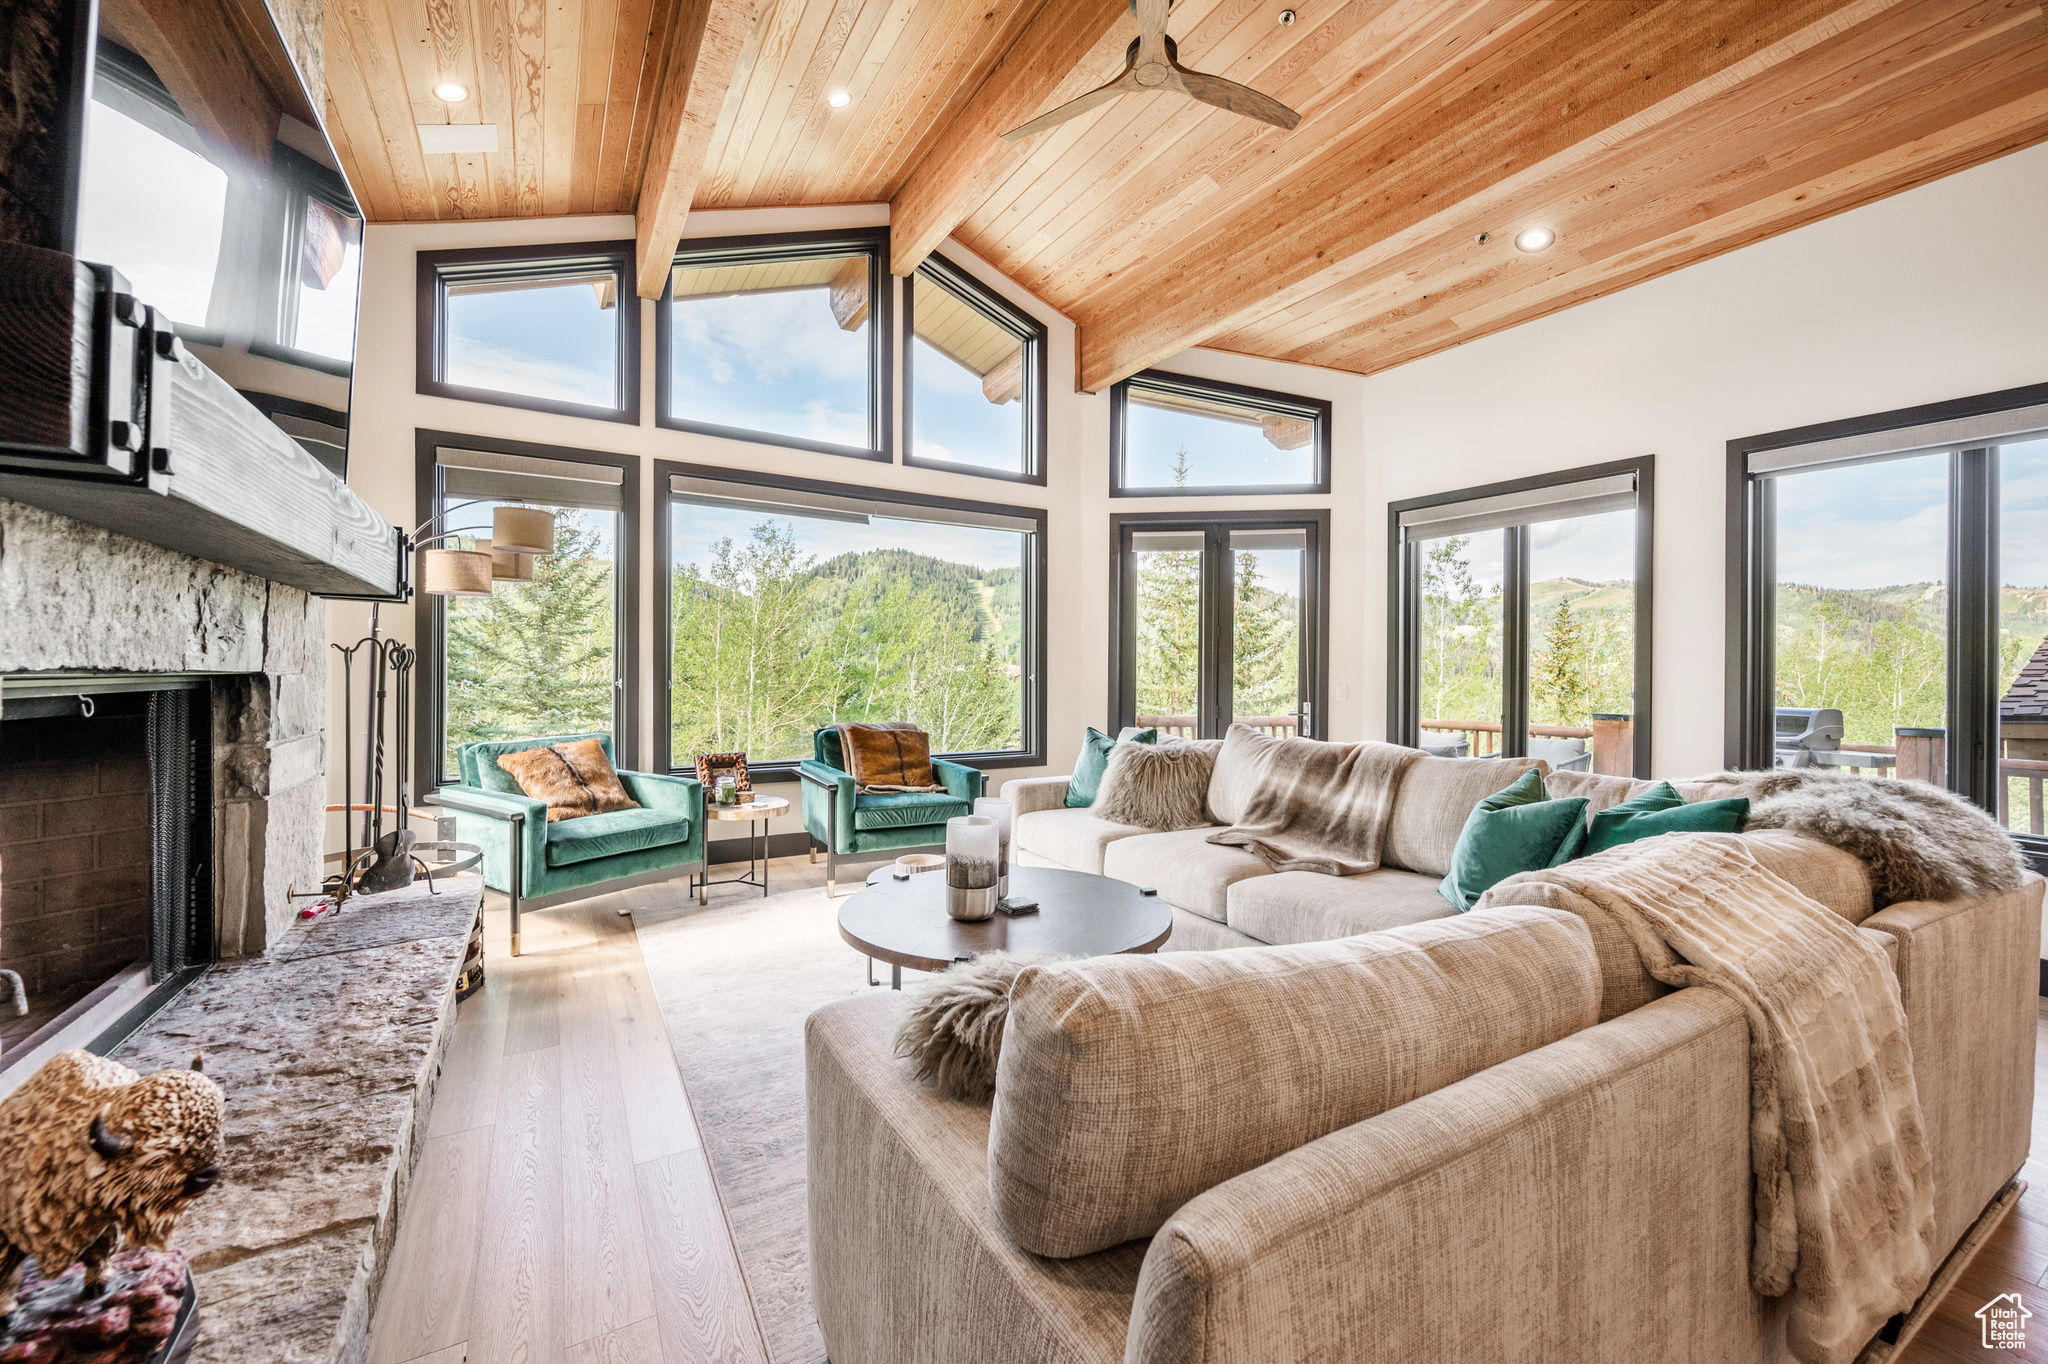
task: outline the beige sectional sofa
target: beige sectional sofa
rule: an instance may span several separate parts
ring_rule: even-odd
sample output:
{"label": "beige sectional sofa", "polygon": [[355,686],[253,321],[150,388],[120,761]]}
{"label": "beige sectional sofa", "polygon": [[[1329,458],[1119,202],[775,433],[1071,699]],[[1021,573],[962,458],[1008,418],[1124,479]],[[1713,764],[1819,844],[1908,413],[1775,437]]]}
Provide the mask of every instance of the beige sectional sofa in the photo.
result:
{"label": "beige sectional sofa", "polygon": [[[1203,842],[1207,829],[1151,834],[1065,809],[1060,779],[1012,782],[1018,860],[1076,867],[1157,886],[1176,912],[1172,948],[1252,950],[1063,963],[1039,971],[1014,1002],[994,1109],[936,1098],[889,1051],[899,999],[869,996],[820,1009],[807,1025],[811,1261],[815,1307],[834,1364],[988,1361],[1152,1364],[1276,1360],[1782,1361],[1785,1303],[1750,1290],[1749,1039],[1741,1007],[1711,989],[1672,991],[1649,978],[1617,927],[1549,886],[1506,886],[1480,911],[1458,916],[1434,892],[1470,805],[1513,780],[1527,763],[1422,758],[1403,781],[1381,871],[1346,879],[1270,873],[1250,855]],[[1947,1255],[2020,1170],[2030,1139],[2041,879],[1983,901],[1874,907],[1862,864],[1838,851],[1780,833],[1746,836],[1760,859],[1884,944],[1900,979],[1934,1169],[1939,1252]],[[1469,950],[1498,957],[1436,972],[1450,988],[1398,991],[1381,977],[1417,954]],[[1556,773],[1552,792],[1611,805],[1640,783]],[[1212,812],[1234,818],[1237,774],[1219,760]]]}

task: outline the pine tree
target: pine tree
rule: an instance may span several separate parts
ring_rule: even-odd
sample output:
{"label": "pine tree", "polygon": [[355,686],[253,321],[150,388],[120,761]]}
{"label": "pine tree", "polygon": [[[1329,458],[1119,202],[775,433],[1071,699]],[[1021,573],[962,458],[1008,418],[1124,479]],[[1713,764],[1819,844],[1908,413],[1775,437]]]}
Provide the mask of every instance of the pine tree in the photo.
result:
{"label": "pine tree", "polygon": [[1536,722],[1570,726],[1584,726],[1590,718],[1592,688],[1590,643],[1572,612],[1569,597],[1561,599],[1546,632],[1545,647],[1531,658],[1530,694]]}
{"label": "pine tree", "polygon": [[1257,557],[1249,551],[1236,555],[1233,634],[1233,708],[1238,718],[1294,714],[1299,704],[1297,625],[1298,603],[1295,597],[1273,592],[1258,585]]}
{"label": "pine tree", "polygon": [[[1200,656],[1200,550],[1144,552],[1138,556],[1137,687],[1136,705],[1140,715],[1190,717],[1196,715]],[[1189,473],[1185,447],[1177,451],[1173,474],[1174,486],[1185,486]]]}
{"label": "pine tree", "polygon": [[556,532],[553,553],[534,558],[534,581],[524,584],[501,583],[488,597],[450,598],[447,625],[446,734],[450,750],[465,742],[581,731],[610,731],[614,724],[614,571],[606,533],[583,522],[586,514],[570,508],[554,508]]}

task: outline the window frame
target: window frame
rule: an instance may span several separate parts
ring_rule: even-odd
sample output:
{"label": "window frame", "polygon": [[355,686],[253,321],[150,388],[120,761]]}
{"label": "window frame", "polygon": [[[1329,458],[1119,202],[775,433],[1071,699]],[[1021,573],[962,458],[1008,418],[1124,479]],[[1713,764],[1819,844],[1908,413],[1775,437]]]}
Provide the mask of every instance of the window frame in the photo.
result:
{"label": "window frame", "polygon": [[[509,247],[471,248],[417,252],[416,313],[416,392],[422,395],[633,425],[640,425],[641,302],[635,290],[634,242],[627,240]],[[439,377],[446,369],[446,281],[440,272],[443,266],[517,265],[578,260],[603,260],[618,273],[615,373],[617,405],[608,407],[514,394],[451,383]]]}
{"label": "window frame", "polygon": [[[902,394],[904,439],[902,463],[906,466],[1043,486],[1047,483],[1046,469],[1048,390],[1045,359],[1048,334],[1046,325],[958,266],[934,252],[904,281],[902,305]],[[926,274],[936,287],[943,288],[1005,329],[1022,332],[1026,349],[1024,391],[1020,396],[1024,418],[1023,451],[1025,469],[1016,472],[984,468],[959,462],[919,458],[915,452],[914,396],[915,384],[915,279]]]}
{"label": "window frame", "polygon": [[[1023,674],[1023,746],[1019,750],[931,755],[982,770],[1046,765],[1048,514],[1047,508],[1000,504],[788,476],[765,471],[655,459],[652,469],[656,492],[653,562],[661,579],[654,628],[658,665],[653,671],[653,758],[656,770],[691,776],[695,768],[675,766],[672,744],[673,662],[672,475],[778,490],[807,492],[930,509],[993,514],[1033,520],[1036,526],[1023,566],[1028,574],[1022,598],[1027,616],[1022,634],[1029,650]],[[756,762],[749,758],[748,772],[762,780],[794,780],[802,758]]]}
{"label": "window frame", "polygon": [[[638,770],[641,670],[639,656],[640,497],[639,480],[640,457],[418,427],[415,432],[415,514],[423,520],[438,513],[441,483],[437,449],[452,446],[484,452],[606,466],[621,470],[621,521],[615,552],[617,581],[614,614],[614,752],[620,769]],[[417,689],[414,741],[415,787],[424,797],[458,776],[440,773],[445,722],[445,599],[417,590],[413,602]]]}
{"label": "window frame", "polygon": [[[1117,382],[1110,390],[1110,497],[1117,498],[1329,495],[1331,489],[1331,463],[1330,446],[1333,404],[1327,400],[1148,368]],[[1311,417],[1315,423],[1314,451],[1315,479],[1303,484],[1268,484],[1179,488],[1126,485],[1124,477],[1130,387],[1135,383],[1140,387],[1178,388],[1192,395],[1213,397],[1286,415]]]}
{"label": "window frame", "polygon": [[[1200,532],[1221,539],[1226,556],[1230,530],[1306,530],[1308,559],[1298,641],[1310,712],[1309,738],[1328,738],[1331,513],[1329,509],[1277,509],[1112,513],[1109,518],[1109,641],[1111,662],[1107,712],[1112,733],[1137,722],[1136,685],[1137,575],[1128,570],[1131,534],[1144,531]],[[1211,679],[1229,678],[1234,636],[1216,620],[1202,620],[1201,675]],[[1234,601],[1234,594],[1225,591],[1235,566],[1218,557],[1214,541],[1205,546],[1203,597],[1206,602],[1221,592],[1224,600]],[[1203,730],[1205,720],[1220,719],[1227,730],[1233,698],[1213,685],[1202,687],[1197,709],[1197,731]]]}
{"label": "window frame", "polygon": [[[686,238],[679,243],[655,309],[656,375],[655,423],[658,427],[752,444],[763,444],[885,463],[895,462],[893,365],[896,279],[888,270],[889,229],[877,228]],[[790,248],[800,248],[804,254],[822,254],[839,247],[841,254],[866,253],[870,260],[870,448],[863,448],[679,418],[671,415],[673,271],[694,257],[719,253],[772,255]]]}
{"label": "window frame", "polygon": [[[1635,591],[1631,712],[1634,772],[1647,775],[1652,769],[1654,706],[1654,622],[1655,454],[1639,456],[1391,502],[1388,506],[1388,609],[1386,734],[1388,741],[1415,748],[1420,746],[1420,629],[1422,573],[1420,543],[1405,543],[1400,521],[1402,513],[1471,500],[1516,494],[1629,473],[1635,477]],[[1529,544],[1525,526],[1504,527],[1503,584],[1502,691],[1503,712],[1500,754],[1505,757],[1526,757],[1527,741],[1530,623],[1528,617]]]}
{"label": "window frame", "polygon": [[[1731,769],[1769,769],[1773,760],[1776,665],[1775,612],[1775,484],[1777,475],[1749,471],[1749,456],[1773,450],[1998,415],[2048,404],[2048,382],[1730,440],[1726,447],[1726,615],[1724,760]],[[1900,452],[1898,456],[1949,452],[1947,572],[1950,606],[1947,639],[1948,733],[1974,736],[1976,743],[1946,742],[1946,788],[1995,813],[2000,766],[1995,742],[2001,698],[1995,658],[2000,622],[1999,542],[2000,496],[1999,446],[2034,429],[2029,425],[2004,436],[1968,437]],[[2014,834],[2032,866],[2048,870],[2048,839]]]}

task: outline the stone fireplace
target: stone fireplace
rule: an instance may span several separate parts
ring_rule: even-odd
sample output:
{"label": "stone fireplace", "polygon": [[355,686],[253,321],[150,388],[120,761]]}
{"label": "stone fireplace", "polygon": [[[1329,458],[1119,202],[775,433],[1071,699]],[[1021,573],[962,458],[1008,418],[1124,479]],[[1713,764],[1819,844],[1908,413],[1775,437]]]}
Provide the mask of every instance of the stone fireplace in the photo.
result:
{"label": "stone fireplace", "polygon": [[[0,499],[0,919],[0,966],[21,973],[30,998],[31,1018],[0,1017],[8,1048],[0,1054],[0,1090],[32,1030],[120,978],[145,994],[189,965],[261,954],[292,920],[291,889],[310,890],[320,882],[325,795],[324,611],[306,592]],[[122,1014],[108,995],[94,1028]]]}

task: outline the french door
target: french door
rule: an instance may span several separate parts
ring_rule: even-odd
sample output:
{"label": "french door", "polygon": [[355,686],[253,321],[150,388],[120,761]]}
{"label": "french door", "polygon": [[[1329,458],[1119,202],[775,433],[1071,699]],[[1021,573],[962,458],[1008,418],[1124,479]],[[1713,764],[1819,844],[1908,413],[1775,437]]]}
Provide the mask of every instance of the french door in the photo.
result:
{"label": "french door", "polygon": [[1245,723],[1273,735],[1324,737],[1326,582],[1323,553],[1328,513],[1231,513],[1197,517],[1139,514],[1113,517],[1112,715],[1117,726],[1151,726],[1187,738],[1220,738],[1233,722]]}

